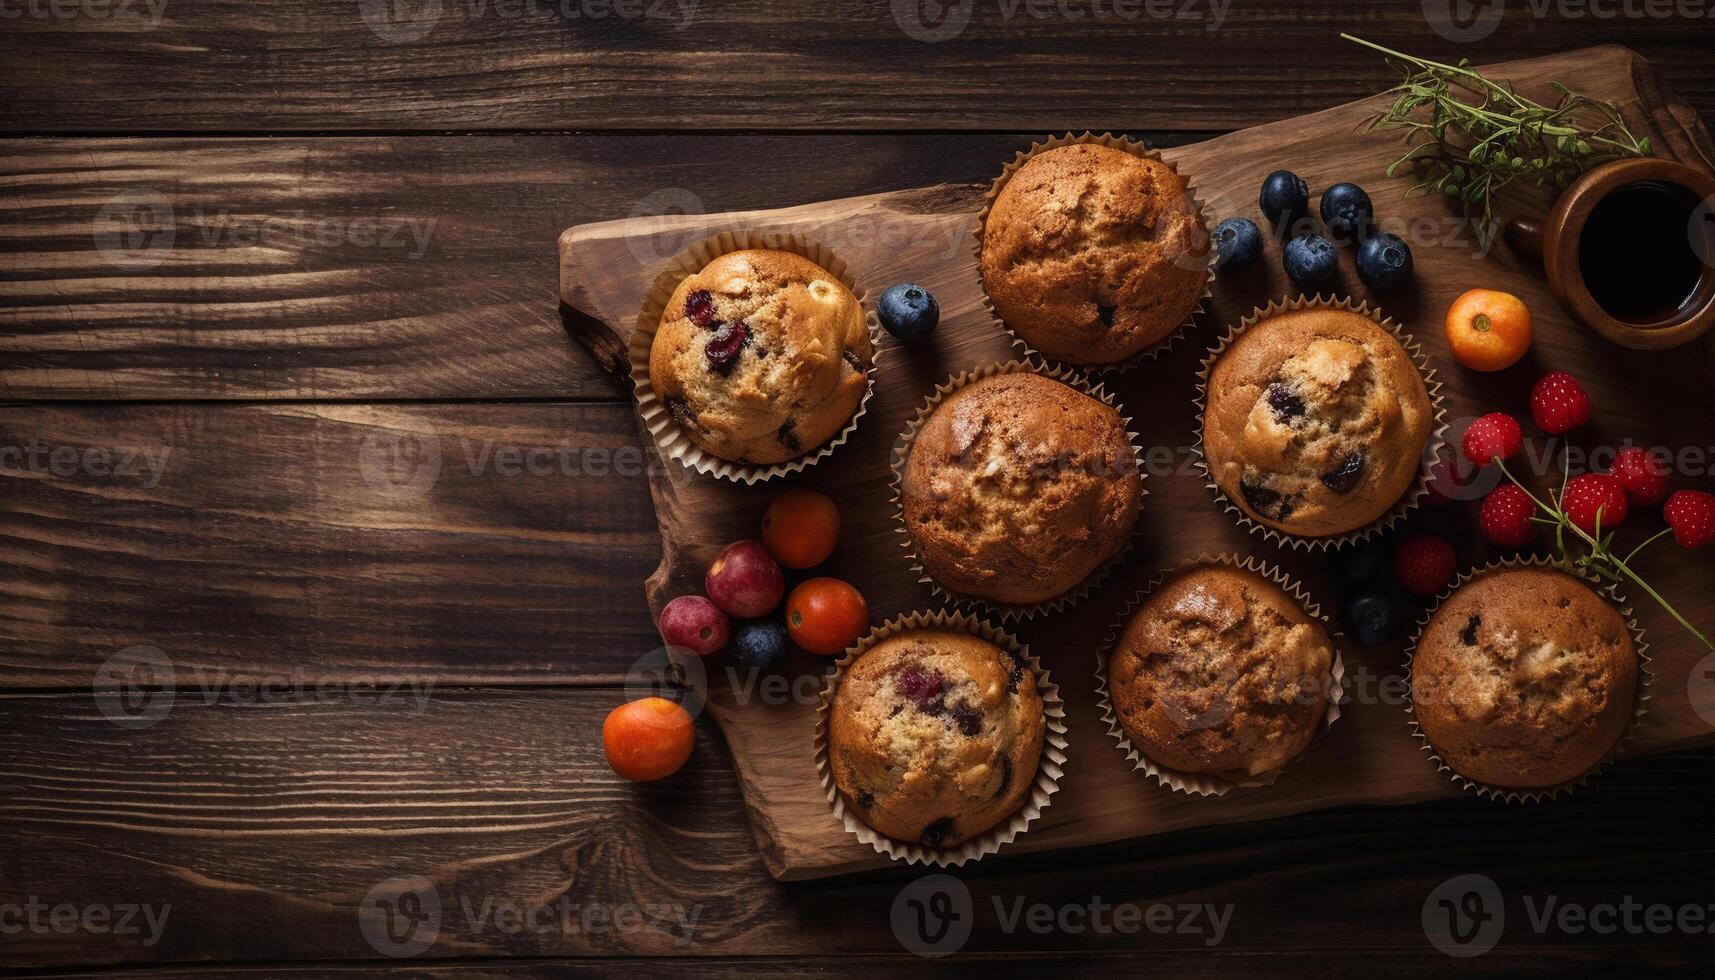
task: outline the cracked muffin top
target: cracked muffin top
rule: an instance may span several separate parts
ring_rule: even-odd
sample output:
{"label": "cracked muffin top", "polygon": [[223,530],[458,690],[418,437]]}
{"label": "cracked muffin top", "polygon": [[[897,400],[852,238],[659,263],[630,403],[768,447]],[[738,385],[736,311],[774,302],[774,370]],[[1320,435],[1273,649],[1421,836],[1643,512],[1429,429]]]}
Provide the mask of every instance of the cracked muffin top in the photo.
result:
{"label": "cracked muffin top", "polygon": [[1184,772],[1215,774],[1236,780],[1277,771],[1305,751],[1322,722],[1332,679],[1333,645],[1324,627],[1276,583],[1249,569],[1212,564],[1191,569],[1164,582],[1131,615],[1108,663],[1110,701],[1132,745],[1148,760]]}
{"label": "cracked muffin top", "polygon": [[1159,343],[1191,317],[1207,285],[1211,239],[1184,180],[1162,162],[1098,144],[1071,144],[1035,154],[1013,173],[995,199],[982,231],[981,271],[984,289],[1002,320],[1038,352],[1069,363],[1087,365],[1118,363]]}
{"label": "cracked muffin top", "polygon": [[1362,529],[1388,513],[1417,481],[1434,425],[1434,413],[1423,378],[1397,337],[1367,317],[1348,310],[1314,308],[1280,313],[1255,323],[1221,353],[1208,376],[1202,447],[1212,478],[1229,500],[1260,524],[1307,538],[1337,535]]}
{"label": "cracked muffin top", "polygon": [[893,839],[942,848],[955,846],[978,836],[1005,820],[1023,804],[1036,778],[1045,732],[1044,707],[1029,664],[981,638],[953,630],[925,628],[900,633],[878,642],[848,667],[835,694],[829,721],[829,761],[835,782],[848,807],[869,826]]}
{"label": "cracked muffin top", "polygon": [[905,523],[914,551],[928,574],[950,592],[1006,604],[1035,604],[1068,592],[1125,547],[1140,512],[1143,480],[1120,414],[1101,401],[1047,377],[1027,372],[986,377],[953,391],[937,405],[912,442],[903,471],[901,493]]}
{"label": "cracked muffin top", "polygon": [[849,288],[810,259],[785,251],[750,249],[725,254],[681,282],[666,305],[650,351],[650,376],[666,407],[688,437],[707,452],[733,462],[767,465],[795,459],[821,447],[848,423],[866,391],[873,353],[862,307]]}
{"label": "cracked muffin top", "polygon": [[1640,661],[1629,629],[1615,608],[1575,576],[1545,568],[1504,568],[1485,572],[1462,586],[1437,609],[1422,633],[1411,666],[1412,703],[1421,729],[1437,753],[1457,774],[1478,783],[1504,789],[1546,789],[1577,779],[1605,759],[1619,742],[1633,718]]}

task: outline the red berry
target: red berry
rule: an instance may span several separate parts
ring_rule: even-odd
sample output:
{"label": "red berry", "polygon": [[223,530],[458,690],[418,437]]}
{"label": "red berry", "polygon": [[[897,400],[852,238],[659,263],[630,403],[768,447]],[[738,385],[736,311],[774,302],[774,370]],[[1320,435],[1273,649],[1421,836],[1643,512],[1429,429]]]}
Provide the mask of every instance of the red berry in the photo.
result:
{"label": "red berry", "polygon": [[1516,454],[1522,446],[1522,429],[1514,418],[1504,413],[1491,413],[1475,420],[1467,429],[1462,439],[1462,450],[1466,458],[1478,466],[1487,465],[1497,457],[1504,460]]}
{"label": "red berry", "polygon": [[1698,550],[1715,542],[1715,495],[1699,491],[1681,490],[1671,495],[1664,508],[1664,515],[1669,525],[1673,528],[1675,540],[1682,546],[1690,550]]}
{"label": "red berry", "polygon": [[707,656],[721,649],[728,642],[730,626],[728,616],[713,602],[703,596],[685,595],[674,599],[665,606],[660,616],[659,631],[668,645],[686,648],[700,656]]}
{"label": "red berry", "polygon": [[750,341],[750,331],[742,320],[718,325],[715,333],[705,344],[705,354],[712,367],[720,371],[728,371]]}
{"label": "red berry", "polygon": [[1563,434],[1589,421],[1592,401],[1576,379],[1566,372],[1553,372],[1540,379],[1533,388],[1530,401],[1533,418],[1539,428],[1550,434]]}
{"label": "red berry", "polygon": [[769,614],[780,604],[785,591],[785,581],[780,566],[759,542],[747,540],[733,543],[723,550],[710,566],[705,577],[705,592],[714,604],[731,616],[743,619],[757,618]]}
{"label": "red berry", "polygon": [[1658,503],[1666,497],[1669,486],[1669,469],[1659,456],[1638,447],[1628,447],[1618,452],[1611,471],[1620,480],[1631,503],[1640,506],[1649,506]]}
{"label": "red berry", "polygon": [[1484,500],[1479,510],[1479,524],[1481,532],[1491,542],[1504,548],[1521,548],[1533,544],[1536,539],[1536,528],[1531,519],[1536,513],[1536,505],[1525,491],[1511,483],[1503,483],[1492,491]]}
{"label": "red berry", "polygon": [[685,314],[698,327],[706,328],[710,326],[714,316],[714,309],[712,295],[709,290],[697,290],[688,295],[685,301]]}
{"label": "red berry", "polygon": [[1423,597],[1432,597],[1441,591],[1456,572],[1457,560],[1454,548],[1444,539],[1430,535],[1415,535],[1401,542],[1394,554],[1394,567],[1397,578],[1408,591]]}
{"label": "red berry", "polygon": [[1624,522],[1629,512],[1629,506],[1624,488],[1619,479],[1611,474],[1585,474],[1571,479],[1565,490],[1562,508],[1572,523],[1591,536],[1597,535],[1598,515],[1601,530],[1606,531],[1615,528]]}

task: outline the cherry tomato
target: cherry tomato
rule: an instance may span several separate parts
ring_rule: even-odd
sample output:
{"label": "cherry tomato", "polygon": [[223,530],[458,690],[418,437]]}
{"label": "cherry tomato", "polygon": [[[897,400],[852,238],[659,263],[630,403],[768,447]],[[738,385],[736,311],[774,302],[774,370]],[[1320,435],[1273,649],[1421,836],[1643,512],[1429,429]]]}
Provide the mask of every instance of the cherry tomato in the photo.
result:
{"label": "cherry tomato", "polygon": [[823,494],[808,490],[796,489],[787,491],[776,497],[765,512],[762,522],[762,541],[769,552],[784,566],[795,569],[807,569],[820,564],[831,555],[839,537],[841,522],[838,509],[833,500]]}
{"label": "cherry tomato", "polygon": [[693,721],[688,712],[678,704],[660,697],[646,697],[615,707],[605,719],[602,734],[606,758],[615,773],[628,780],[647,781],[664,778],[679,770],[690,757],[695,741]]}
{"label": "cherry tomato", "polygon": [[856,641],[869,628],[869,612],[866,601],[854,587],[842,580],[826,577],[808,579],[794,589],[787,601],[786,612],[787,628],[794,642],[804,649],[817,654],[831,656],[839,654]]}

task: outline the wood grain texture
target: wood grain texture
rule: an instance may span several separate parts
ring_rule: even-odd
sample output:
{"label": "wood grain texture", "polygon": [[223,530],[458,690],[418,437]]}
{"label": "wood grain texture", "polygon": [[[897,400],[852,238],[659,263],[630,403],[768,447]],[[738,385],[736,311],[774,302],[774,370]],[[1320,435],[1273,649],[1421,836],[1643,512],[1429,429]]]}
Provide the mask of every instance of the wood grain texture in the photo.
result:
{"label": "wood grain texture", "polygon": [[295,405],[31,406],[0,411],[0,686],[86,688],[104,660],[134,645],[157,647],[190,685],[241,677],[347,678],[367,674],[432,681],[613,682],[658,642],[634,582],[657,564],[661,552],[644,480],[654,458],[637,445],[632,411],[622,404],[539,404],[427,406]]}
{"label": "wood grain texture", "polygon": [[[626,698],[620,690],[435,690],[425,699],[178,702],[149,729],[112,726],[88,693],[0,697],[1,905],[152,906],[167,917],[155,943],[138,934],[25,930],[0,937],[0,957],[8,968],[114,963],[240,966],[391,960],[364,938],[364,900],[378,884],[403,876],[427,877],[443,911],[432,941],[410,962],[428,975],[443,960],[548,957],[663,957],[661,968],[727,974],[723,961],[769,974],[804,969],[810,956],[830,970],[889,964],[910,971],[891,918],[896,895],[921,873],[895,869],[849,881],[783,885],[766,877],[741,810],[739,788],[709,725],[685,770],[661,784],[626,784],[609,772],[593,735],[606,711]],[[1215,963],[1241,969],[1269,954],[1333,961],[1336,976],[1430,956],[1421,927],[1424,898],[1450,874],[1480,869],[1507,892],[1508,932],[1493,960],[1520,966],[1527,951],[1568,966],[1615,954],[1648,963],[1707,962],[1707,936],[1537,934],[1529,927],[1524,896],[1586,904],[1621,901],[1706,905],[1713,858],[1700,818],[1715,801],[1715,768],[1703,754],[1631,761],[1589,793],[1554,809],[1494,807],[1472,799],[1397,811],[1352,807],[1252,826],[1209,828],[1092,852],[1006,857],[958,874],[971,892],[973,923],[965,954],[998,969],[984,954],[1139,957],[1126,965]],[[1018,903],[1084,907],[1100,902],[1232,907],[1224,932],[1129,933],[1007,927]],[[564,904],[574,910],[573,927],[517,931],[493,917],[495,908]],[[653,909],[661,927],[583,928],[588,907]]]}
{"label": "wood grain texture", "polygon": [[1029,143],[1024,136],[939,137],[587,136],[550,134],[349,138],[9,140],[0,147],[0,399],[348,399],[617,398],[625,392],[568,334],[554,301],[553,237],[569,223],[641,215],[728,210],[871,192],[910,183],[976,179],[997,158]]}
{"label": "wood grain texture", "polygon": [[[1171,354],[1110,384],[1152,454],[1139,547],[1108,587],[1070,612],[1028,624],[1017,630],[1061,682],[1071,733],[1067,777],[1039,824],[1009,847],[1022,852],[1088,844],[1201,824],[1278,815],[1341,803],[1417,801],[1459,793],[1427,763],[1407,731],[1398,682],[1402,645],[1349,653],[1348,672],[1360,685],[1332,737],[1272,787],[1207,800],[1165,792],[1130,770],[1097,717],[1091,679],[1095,650],[1126,598],[1158,569],[1207,552],[1255,553],[1280,563],[1332,608],[1324,558],[1269,546],[1222,513],[1190,464],[1195,373],[1203,351],[1227,323],[1290,290],[1273,246],[1255,270],[1218,285],[1210,313]],[[1581,449],[1618,445],[1624,439],[1698,452],[1682,483],[1711,487],[1707,430],[1686,422],[1704,416],[1711,366],[1679,353],[1621,351],[1569,322],[1538,275],[1504,253],[1481,260],[1470,231],[1438,199],[1406,198],[1410,181],[1381,176],[1397,150],[1397,136],[1354,132],[1374,102],[1349,105],[1167,151],[1209,204],[1213,218],[1255,213],[1254,187],[1285,159],[1315,188],[1354,178],[1367,185],[1384,226],[1394,221],[1414,243],[1417,271],[1411,284],[1381,303],[1420,340],[1447,384],[1447,415],[1457,423],[1498,408],[1524,413],[1523,392],[1550,367],[1581,377],[1600,409],[1597,423],[1578,435]],[[624,338],[652,269],[634,255],[732,227],[795,232],[833,247],[863,284],[915,280],[937,294],[943,317],[933,350],[884,349],[876,394],[852,441],[799,482],[833,493],[848,515],[842,551],[845,572],[868,596],[875,621],[938,604],[925,586],[913,581],[894,529],[887,470],[895,439],[935,383],[951,373],[1009,357],[1009,344],[983,311],[967,237],[974,225],[972,188],[931,188],[768,212],[658,219],[646,226],[609,224],[569,229],[562,237],[562,299]],[[813,704],[766,707],[740,684],[721,688],[718,674],[711,704],[732,745],[771,872],[791,879],[873,868],[884,859],[831,824],[807,745],[813,726]],[[754,527],[769,493],[723,481],[703,479],[656,487],[667,560],[648,584],[652,608],[699,586],[703,568],[724,543]],[[1645,603],[1637,614],[1650,631],[1658,684],[1633,751],[1652,752],[1714,741],[1715,685],[1686,684],[1703,651],[1661,610]],[[1439,321],[1455,295],[1477,284],[1501,286],[1523,297],[1537,317],[1538,341],[1531,356],[1509,371],[1483,377],[1461,370],[1448,354]],[[1674,116],[1634,87],[1639,68],[1630,52],[1611,47],[1495,67],[1492,73],[1539,92],[1551,78],[1576,77],[1589,92],[1620,101],[1638,125],[1655,126],[1662,150],[1708,165],[1706,133],[1672,127]],[[1646,559],[1647,572],[1696,623],[1715,623],[1715,565],[1668,547]],[[1460,514],[1422,514],[1411,526],[1438,526],[1460,540],[1467,565],[1488,560],[1467,505]],[[1559,482],[1551,456],[1542,456],[1539,483]],[[1365,298],[1346,257],[1342,288]]]}
{"label": "wood grain texture", "polygon": [[1588,5],[1510,5],[1482,45],[1458,44],[1431,31],[1421,0],[1295,4],[1232,3],[1227,0],[1052,0],[872,0],[862,3],[803,3],[796,0],[427,0],[342,2],[288,0],[258,8],[201,0],[128,0],[122,7],[141,16],[18,16],[0,34],[0,128],[28,131],[344,130],[581,128],[1062,130],[1083,127],[1224,130],[1278,119],[1377,90],[1390,76],[1379,60],[1338,39],[1341,29],[1417,53],[1452,60],[1478,49],[1529,57],[1586,45],[1594,36],[1639,47],[1698,108],[1715,109],[1715,83],[1705,68],[1712,23],[1706,18],[1598,14]]}

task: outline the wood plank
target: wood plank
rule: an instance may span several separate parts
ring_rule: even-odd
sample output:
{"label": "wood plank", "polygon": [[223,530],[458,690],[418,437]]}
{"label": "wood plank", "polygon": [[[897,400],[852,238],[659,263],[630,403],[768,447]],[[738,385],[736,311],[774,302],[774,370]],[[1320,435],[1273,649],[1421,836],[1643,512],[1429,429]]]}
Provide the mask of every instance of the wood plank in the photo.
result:
{"label": "wood plank", "polygon": [[[1093,599],[1018,629],[1060,681],[1072,733],[1063,787],[1037,828],[1009,846],[1022,852],[1089,844],[1214,822],[1260,818],[1343,803],[1419,801],[1460,792],[1428,764],[1408,731],[1397,685],[1404,644],[1347,653],[1348,673],[1363,684],[1329,740],[1274,786],[1211,800],[1166,793],[1133,772],[1097,717],[1092,678],[1095,650],[1126,598],[1160,569],[1204,553],[1260,554],[1306,582],[1329,612],[1335,604],[1324,557],[1265,545],[1220,510],[1191,464],[1196,370],[1220,328],[1273,298],[1294,295],[1272,245],[1256,270],[1217,285],[1211,312],[1171,354],[1109,383],[1152,458],[1139,544],[1121,572]],[[1537,274],[1508,253],[1480,257],[1472,231],[1438,199],[1408,198],[1410,179],[1382,176],[1398,151],[1398,136],[1355,132],[1376,104],[1371,100],[1166,151],[1196,186],[1215,218],[1255,213],[1255,187],[1285,159],[1315,188],[1354,178],[1368,187],[1380,217],[1412,238],[1417,271],[1410,285],[1378,302],[1419,339],[1446,385],[1447,417],[1456,424],[1498,408],[1525,414],[1528,386],[1549,369],[1566,369],[1582,380],[1601,410],[1574,442],[1585,450],[1633,441],[1697,453],[1680,457],[1681,485],[1715,488],[1705,419],[1712,366],[1698,355],[1623,351],[1569,322]],[[795,233],[832,245],[863,284],[918,281],[938,296],[943,320],[930,349],[884,348],[869,410],[849,444],[802,479],[836,496],[847,518],[842,555],[878,620],[941,603],[908,570],[895,530],[888,471],[897,436],[934,385],[947,375],[1011,357],[1010,343],[981,307],[975,258],[964,246],[973,227],[977,187],[937,187],[754,213],[688,216],[570,228],[562,237],[562,299],[587,314],[580,327],[606,326],[591,341],[596,350],[618,350],[630,333],[651,266],[636,257],[658,239],[693,239],[736,227]],[[885,859],[826,821],[828,806],[811,758],[779,734],[787,725],[807,740],[814,726],[813,705],[792,705],[789,719],[746,692],[716,684],[712,704],[736,758],[772,871],[791,879],[874,868]],[[648,584],[652,608],[699,588],[704,568],[738,528],[753,527],[771,491],[702,478],[656,489],[666,560]],[[1620,102],[1636,125],[1656,133],[1662,153],[1709,165],[1708,134],[1674,114],[1653,90],[1635,88],[1638,67],[1629,51],[1609,47],[1497,66],[1490,73],[1540,93],[1552,78],[1577,77],[1585,89]],[[1637,613],[1650,632],[1657,682],[1634,752],[1662,751],[1715,740],[1715,685],[1687,684],[1704,652],[1667,614],[1645,600]],[[1480,376],[1457,367],[1439,325],[1454,296],[1481,283],[1523,296],[1537,319],[1538,339],[1532,356],[1508,372]],[[1647,575],[1695,622],[1715,625],[1715,564],[1669,546],[1643,558]],[[1463,564],[1481,565],[1497,554],[1475,535],[1474,505],[1411,520],[1411,527],[1438,527],[1458,540]],[[1640,515],[1626,536],[1639,542],[1660,523],[1658,514]],[[1542,454],[1537,476],[1541,485],[1560,482],[1552,456]],[[1340,291],[1368,297],[1348,264]]]}
{"label": "wood plank", "polygon": [[628,404],[407,406],[227,404],[17,407],[0,412],[0,686],[85,688],[105,659],[138,644],[157,648],[176,666],[182,685],[247,676],[333,678],[369,674],[436,680],[586,681],[619,678],[636,657],[658,644],[636,583],[661,557],[644,475],[652,460],[639,448]]}
{"label": "wood plank", "polygon": [[[669,957],[673,967],[740,957],[828,957],[828,968],[902,951],[891,913],[901,889],[921,875],[900,869],[845,882],[784,885],[765,876],[716,734],[705,724],[688,768],[660,784],[623,784],[606,769],[594,734],[605,712],[625,698],[620,690],[436,691],[427,699],[178,703],[150,729],[131,730],[109,725],[88,693],[0,697],[0,905],[151,906],[166,919],[153,944],[148,934],[30,931],[0,935],[0,953],[8,967],[132,964],[390,962],[363,935],[363,901],[378,884],[402,876],[426,876],[443,909],[433,940],[413,961],[531,957]],[[1503,950],[1484,961],[1515,963],[1528,951],[1573,964],[1599,957],[1593,939],[1650,963],[1706,956],[1706,936],[1534,933],[1524,900],[1707,905],[1712,859],[1702,820],[1715,799],[1715,767],[1701,754],[1629,762],[1601,787],[1553,809],[1490,806],[1474,800],[1407,809],[1349,808],[1253,826],[1210,828],[1115,848],[1047,856],[1001,856],[959,873],[973,900],[968,954],[1137,954],[1169,964],[1216,953],[1232,967],[1272,950],[1306,958],[1345,953],[1348,967],[1432,956],[1421,929],[1424,898],[1449,875],[1479,869],[1505,889],[1508,919]],[[1007,913],[1021,903],[1084,907],[1102,903],[1232,906],[1224,932],[1117,933],[1007,928]],[[575,928],[509,933],[491,914],[499,906],[564,902],[576,910]],[[680,915],[674,926],[582,929],[585,908],[624,906]]]}
{"label": "wood plank", "polygon": [[[1391,0],[1330,6],[1236,3],[1225,0],[1026,0],[895,0],[831,7],[788,0],[547,0],[417,0],[409,3],[286,1],[260,9],[208,0],[137,0],[111,5],[49,5],[43,0],[18,11],[70,9],[71,16],[13,16],[0,36],[0,128],[35,132],[582,128],[1062,130],[1084,128],[1225,130],[1275,120],[1378,90],[1389,78],[1380,61],[1337,39],[1342,30],[1441,59],[1538,56],[1602,40],[1632,45],[1662,66],[1669,80],[1705,112],[1715,107],[1715,81],[1705,69],[1712,24],[1707,18],[1648,16],[1641,4],[1599,20],[1589,4],[1555,6],[1540,18],[1530,5],[1513,4],[1480,45],[1457,43],[1430,30],[1421,0]],[[117,7],[143,16],[80,15],[81,10]],[[938,44],[914,40],[960,26],[964,28]]]}
{"label": "wood plank", "polygon": [[562,134],[351,138],[11,140],[0,147],[0,398],[167,399],[615,398],[625,393],[568,334],[555,303],[553,238],[567,223],[689,210],[714,211],[869,192],[910,183],[975,179],[1029,141],[1017,136],[940,137],[580,136]]}

